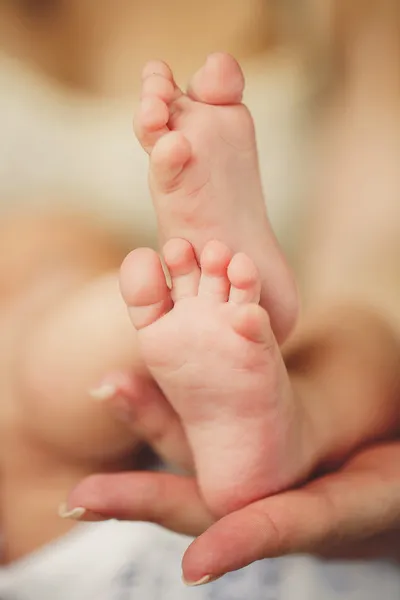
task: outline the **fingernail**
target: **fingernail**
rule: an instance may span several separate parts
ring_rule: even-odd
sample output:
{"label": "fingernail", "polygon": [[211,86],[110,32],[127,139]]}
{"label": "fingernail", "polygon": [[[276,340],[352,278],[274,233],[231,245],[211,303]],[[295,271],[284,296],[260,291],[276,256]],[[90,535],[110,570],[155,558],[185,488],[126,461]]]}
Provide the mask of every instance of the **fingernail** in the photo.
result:
{"label": "fingernail", "polygon": [[204,576],[200,579],[196,581],[192,582],[188,581],[183,577],[182,578],[183,581],[186,586],[191,587],[195,587],[208,584],[218,579],[219,579],[219,577],[215,577],[211,575],[208,575]]}
{"label": "fingernail", "polygon": [[95,400],[101,402],[109,399],[113,397],[117,392],[117,388],[114,384],[110,383],[105,383],[96,388],[89,389],[89,395]]}
{"label": "fingernail", "polygon": [[59,507],[58,512],[58,514],[61,518],[66,519],[70,519],[78,521],[82,519],[86,512],[86,509],[82,507],[76,507],[72,509],[68,509],[66,503],[62,503]]}

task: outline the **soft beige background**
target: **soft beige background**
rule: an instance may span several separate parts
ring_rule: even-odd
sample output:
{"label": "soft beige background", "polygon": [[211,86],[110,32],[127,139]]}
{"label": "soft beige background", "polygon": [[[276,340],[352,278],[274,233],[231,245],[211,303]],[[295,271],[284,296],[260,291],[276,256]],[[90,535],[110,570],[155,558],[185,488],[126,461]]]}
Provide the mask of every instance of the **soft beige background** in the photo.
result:
{"label": "soft beige background", "polygon": [[[23,205],[36,207],[64,205],[74,209],[89,211],[136,243],[150,241],[154,232],[154,220],[146,182],[147,158],[134,138],[132,131],[132,116],[138,94],[118,99],[97,98],[73,93],[51,85],[44,76],[14,59],[4,56],[0,60],[0,209],[6,211]],[[261,170],[270,214],[279,234],[283,234],[290,212],[292,217],[303,186],[302,166],[306,149],[304,134],[304,125],[307,103],[307,89],[301,69],[292,58],[282,52],[270,59],[243,64],[247,80],[246,100],[255,118],[259,146]]]}

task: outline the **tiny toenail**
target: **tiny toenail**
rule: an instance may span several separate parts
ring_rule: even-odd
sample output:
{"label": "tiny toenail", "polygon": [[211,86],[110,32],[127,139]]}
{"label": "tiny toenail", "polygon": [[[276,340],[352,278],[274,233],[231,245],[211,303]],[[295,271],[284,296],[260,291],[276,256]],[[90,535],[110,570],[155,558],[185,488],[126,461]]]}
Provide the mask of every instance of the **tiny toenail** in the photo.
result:
{"label": "tiny toenail", "polygon": [[89,389],[89,395],[95,400],[101,402],[109,399],[113,397],[117,393],[117,388],[114,384],[110,383],[105,383],[96,388]]}
{"label": "tiny toenail", "polygon": [[59,516],[64,519],[70,519],[80,521],[85,514],[87,512],[85,508],[81,507],[76,507],[72,509],[68,509],[67,505],[64,503],[59,506],[58,513]]}
{"label": "tiny toenail", "polygon": [[194,582],[188,581],[183,577],[182,578],[183,581],[186,586],[191,587],[196,587],[200,586],[205,585],[219,579],[219,576],[217,577],[210,575],[206,575]]}

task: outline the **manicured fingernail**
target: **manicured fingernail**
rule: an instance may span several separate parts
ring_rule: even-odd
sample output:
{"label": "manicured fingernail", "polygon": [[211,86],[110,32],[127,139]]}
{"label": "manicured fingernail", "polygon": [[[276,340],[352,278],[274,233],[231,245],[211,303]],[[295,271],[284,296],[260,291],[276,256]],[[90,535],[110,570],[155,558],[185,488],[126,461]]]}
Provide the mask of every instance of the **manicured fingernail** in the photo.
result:
{"label": "manicured fingernail", "polygon": [[117,387],[113,384],[109,383],[105,383],[96,388],[89,389],[89,395],[95,400],[101,402],[109,399],[113,397],[117,392]]}
{"label": "manicured fingernail", "polygon": [[86,509],[82,507],[76,507],[72,509],[68,509],[67,505],[64,503],[59,506],[58,513],[61,518],[66,519],[70,519],[80,521],[86,512]]}
{"label": "manicured fingernail", "polygon": [[216,577],[209,575],[205,575],[207,576],[204,576],[200,579],[196,581],[192,582],[191,581],[187,581],[184,577],[182,578],[185,585],[189,587],[195,587],[208,584],[209,583],[214,581],[220,577]]}

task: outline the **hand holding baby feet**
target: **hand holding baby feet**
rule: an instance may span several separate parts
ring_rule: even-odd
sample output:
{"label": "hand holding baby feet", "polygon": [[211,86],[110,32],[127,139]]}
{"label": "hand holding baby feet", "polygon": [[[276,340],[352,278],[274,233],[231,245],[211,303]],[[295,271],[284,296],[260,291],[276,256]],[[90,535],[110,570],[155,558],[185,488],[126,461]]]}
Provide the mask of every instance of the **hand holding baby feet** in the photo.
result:
{"label": "hand holding baby feet", "polygon": [[187,239],[191,242],[198,259],[206,243],[218,238],[235,251],[242,250],[254,261],[260,273],[261,287],[261,306],[268,311],[275,337],[281,344],[293,328],[298,312],[298,302],[295,282],[271,229],[267,216],[260,179],[253,121],[247,108],[241,103],[244,87],[244,78],[239,66],[231,56],[220,53],[209,56],[205,64],[194,76],[186,94],[175,84],[171,70],[165,63],[158,61],[148,63],[143,72],[141,104],[135,119],[135,131],[140,142],[150,157],[150,186],[163,242],[176,237]]}
{"label": "hand holding baby feet", "polygon": [[109,373],[90,393],[94,399],[107,405],[115,417],[126,424],[135,437],[140,440],[153,450],[161,460],[174,468],[184,472],[191,472],[193,468],[192,456],[180,420],[172,407],[163,394],[156,382],[148,376],[130,371],[115,371]]}
{"label": "hand holding baby feet", "polygon": [[181,419],[193,453],[200,488],[211,511],[220,516],[290,485],[304,476],[311,466],[303,444],[304,422],[295,404],[287,373],[271,328],[267,312],[258,305],[261,285],[255,265],[245,254],[232,255],[227,246],[217,241],[208,242],[201,255],[199,268],[192,245],[181,239],[172,239],[164,247],[164,257],[171,276],[171,290],[167,285],[159,256],[150,249],[138,249],[127,256],[121,270],[121,289],[133,323],[137,330],[144,359],[151,373]]}

